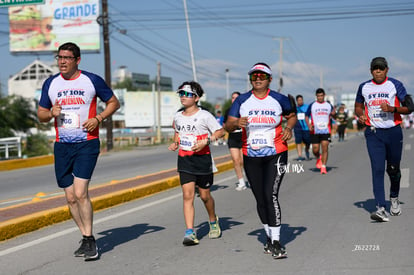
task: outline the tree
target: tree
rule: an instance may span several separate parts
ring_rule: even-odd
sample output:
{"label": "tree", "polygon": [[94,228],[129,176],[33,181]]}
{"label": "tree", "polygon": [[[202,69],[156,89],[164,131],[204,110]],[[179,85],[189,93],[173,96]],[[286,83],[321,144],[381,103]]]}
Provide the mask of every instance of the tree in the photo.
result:
{"label": "tree", "polygon": [[214,105],[209,102],[205,101],[199,101],[199,104],[205,109],[206,109],[215,116],[215,110]]}
{"label": "tree", "polygon": [[114,89],[127,89],[127,91],[135,91],[136,89],[134,87],[132,80],[132,78],[126,78],[122,81],[117,83],[116,82],[113,86]]}
{"label": "tree", "polygon": [[14,136],[15,131],[27,132],[30,128],[38,126],[37,114],[35,110],[32,102],[28,99],[24,98],[20,96],[13,95],[13,96],[4,97],[0,98],[0,137],[7,137]]}

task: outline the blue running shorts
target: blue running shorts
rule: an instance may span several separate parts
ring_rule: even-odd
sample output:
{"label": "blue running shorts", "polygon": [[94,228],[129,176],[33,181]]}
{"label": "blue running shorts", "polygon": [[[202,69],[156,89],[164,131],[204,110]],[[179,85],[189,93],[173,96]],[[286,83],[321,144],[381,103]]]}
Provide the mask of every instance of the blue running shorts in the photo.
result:
{"label": "blue running shorts", "polygon": [[76,143],[63,143],[55,142],[54,148],[55,166],[55,172],[57,183],[60,188],[66,188],[72,185],[74,177],[85,179],[91,179],[100,151],[100,142],[98,138],[84,142]]}

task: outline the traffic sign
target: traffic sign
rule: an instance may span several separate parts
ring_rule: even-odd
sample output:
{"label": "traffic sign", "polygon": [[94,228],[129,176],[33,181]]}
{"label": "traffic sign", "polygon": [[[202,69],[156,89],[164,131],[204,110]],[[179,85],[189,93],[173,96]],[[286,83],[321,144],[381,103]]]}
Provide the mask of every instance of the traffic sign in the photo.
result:
{"label": "traffic sign", "polygon": [[44,4],[44,0],[0,0],[0,8],[3,7],[15,6],[22,5],[27,5],[40,4]]}

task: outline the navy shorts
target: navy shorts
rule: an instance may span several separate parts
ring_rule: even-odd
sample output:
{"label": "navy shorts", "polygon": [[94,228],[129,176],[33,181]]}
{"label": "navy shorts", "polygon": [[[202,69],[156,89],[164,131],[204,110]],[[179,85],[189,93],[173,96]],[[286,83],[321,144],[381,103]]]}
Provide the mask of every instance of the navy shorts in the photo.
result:
{"label": "navy shorts", "polygon": [[297,144],[301,144],[302,142],[307,145],[311,144],[310,143],[310,134],[309,130],[294,129],[295,143]]}
{"label": "navy shorts", "polygon": [[55,168],[55,172],[57,183],[60,188],[67,188],[73,184],[74,177],[85,179],[91,179],[100,151],[100,142],[98,138],[84,142],[78,143],[65,143],[55,142],[54,146]]}
{"label": "navy shorts", "polygon": [[213,184],[214,175],[213,173],[205,175],[196,175],[184,172],[179,172],[180,178],[180,184],[183,185],[190,182],[195,182],[198,187],[204,189],[209,189]]}

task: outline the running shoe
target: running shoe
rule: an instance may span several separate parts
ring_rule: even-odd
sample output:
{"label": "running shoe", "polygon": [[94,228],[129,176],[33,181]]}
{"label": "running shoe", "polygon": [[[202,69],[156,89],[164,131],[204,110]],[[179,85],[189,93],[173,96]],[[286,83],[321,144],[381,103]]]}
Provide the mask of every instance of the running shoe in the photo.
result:
{"label": "running shoe", "polygon": [[401,215],[401,210],[400,203],[398,198],[390,198],[391,202],[390,213],[392,216],[397,216]]}
{"label": "running shoe", "polygon": [[85,251],[87,244],[87,239],[85,237],[83,238],[78,242],[81,243],[80,247],[74,252],[74,256],[77,257],[84,257],[85,253]]}
{"label": "running shoe", "polygon": [[239,183],[235,189],[238,191],[242,191],[247,189],[246,185],[241,185]]}
{"label": "running shoe", "polygon": [[271,238],[267,237],[267,239],[266,244],[265,244],[263,249],[265,254],[272,254],[273,250],[273,246],[272,243]]}
{"label": "running shoe", "polygon": [[327,174],[327,172],[326,167],[323,166],[319,169],[321,169],[320,173],[323,174]]}
{"label": "running shoe", "polygon": [[280,259],[288,257],[285,249],[283,246],[281,246],[280,242],[275,240],[272,245],[272,257],[275,259]]}
{"label": "running shoe", "polygon": [[386,211],[384,207],[377,207],[377,211],[372,213],[371,215],[371,219],[380,222],[388,222],[389,220],[389,215],[387,211]]}
{"label": "running shoe", "polygon": [[209,234],[209,238],[212,239],[219,238],[221,235],[221,229],[219,223],[219,219],[217,215],[216,214],[216,218],[215,222],[209,222],[210,229]]}
{"label": "running shoe", "polygon": [[95,239],[92,235],[91,237],[87,237],[86,242],[86,244],[84,252],[84,260],[86,261],[90,261],[98,259],[99,255],[99,254]]}
{"label": "running shoe", "polygon": [[321,169],[322,165],[322,163],[321,156],[317,159],[316,164],[316,168]]}
{"label": "running shoe", "polygon": [[196,234],[196,233],[192,231],[190,232],[186,232],[186,233],[183,240],[183,245],[188,246],[196,245],[199,244],[199,240],[197,239]]}

